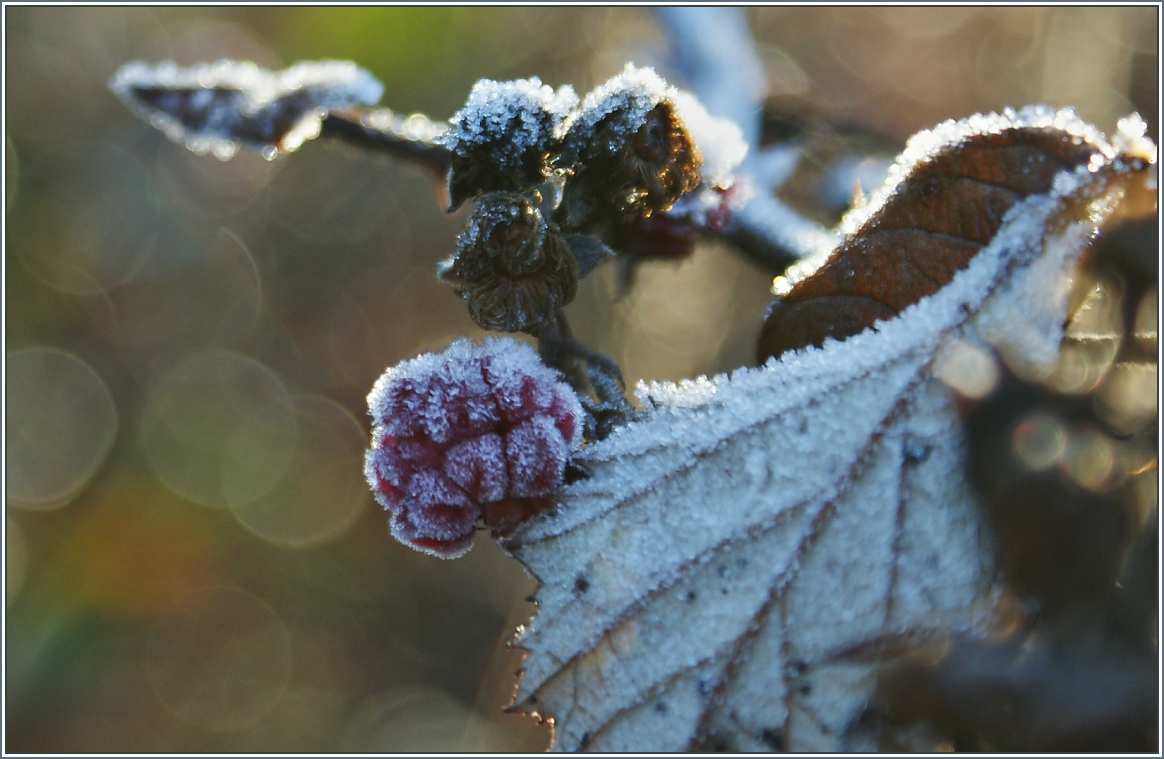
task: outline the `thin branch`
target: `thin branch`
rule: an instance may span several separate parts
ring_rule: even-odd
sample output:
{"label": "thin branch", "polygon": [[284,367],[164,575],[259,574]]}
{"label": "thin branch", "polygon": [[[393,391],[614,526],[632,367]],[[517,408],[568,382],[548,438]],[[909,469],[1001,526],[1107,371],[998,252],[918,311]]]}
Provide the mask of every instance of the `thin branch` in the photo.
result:
{"label": "thin branch", "polygon": [[733,222],[725,236],[751,258],[764,265],[782,270],[796,260],[826,254],[839,244],[840,235],[804,217],[769,193],[759,193],[734,213]]}
{"label": "thin branch", "polygon": [[757,148],[760,128],[760,105],[767,89],[764,70],[756,51],[743,9],[730,7],[661,7],[656,10],[659,22],[672,41],[673,64],[686,81],[688,87],[711,114],[731,119],[740,127],[751,151]]}
{"label": "thin branch", "polygon": [[391,157],[413,163],[428,171],[442,182],[446,177],[451,161],[449,150],[433,140],[448,127],[444,122],[433,121],[418,113],[404,118],[387,108],[363,109],[354,108],[341,111],[333,111],[322,121],[321,136],[335,138],[361,148],[380,152]]}
{"label": "thin branch", "polygon": [[756,192],[734,215],[736,219],[723,235],[750,258],[775,271],[781,271],[797,259],[831,250],[838,237],[822,226],[804,217],[775,198],[773,194],[780,184],[773,172],[771,157],[762,155],[759,146],[761,106],[767,87],[765,76],[742,9],[725,7],[661,7],[656,11],[660,23],[671,39],[674,66],[684,77],[688,86],[711,114],[731,118],[740,128],[749,146],[748,155],[736,173],[749,179]]}

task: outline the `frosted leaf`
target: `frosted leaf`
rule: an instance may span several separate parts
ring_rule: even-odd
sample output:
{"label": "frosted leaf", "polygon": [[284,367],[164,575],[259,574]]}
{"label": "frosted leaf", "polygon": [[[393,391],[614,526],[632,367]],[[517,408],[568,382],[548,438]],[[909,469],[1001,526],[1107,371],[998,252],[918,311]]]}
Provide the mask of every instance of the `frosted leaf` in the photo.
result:
{"label": "frosted leaf", "polygon": [[259,152],[270,160],[285,152],[292,151],[320,134],[321,122],[329,111],[379,102],[383,86],[371,74],[349,61],[300,62],[280,72],[267,71],[250,62],[221,61],[183,68],[170,61],[152,65],[137,60],[123,66],[109,82],[110,89],[138,115],[163,131],[169,138],[200,154],[210,153],[226,161],[241,147]]}
{"label": "frosted leaf", "polygon": [[652,751],[710,748],[761,751],[836,751],[866,748],[856,728],[873,689],[874,676],[896,640],[984,633],[995,619],[999,600],[996,566],[965,471],[965,448],[951,392],[939,376],[966,346],[1010,345],[1004,349],[1034,354],[1059,343],[1066,304],[1059,291],[1089,239],[1126,189],[1147,181],[1143,157],[1120,155],[1100,134],[1067,112],[1033,109],[947,124],[913,141],[901,166],[909,166],[979,133],[997,133],[1034,122],[1054,130],[1047,138],[1086,143],[1099,158],[1060,172],[1049,188],[1016,201],[993,236],[942,288],[848,338],[788,351],[760,368],[689,382],[639,386],[640,399],[651,415],[584,449],[572,460],[590,476],[567,487],[556,508],[521,525],[502,543],[539,581],[537,614],[516,640],[528,652],[513,708],[554,719],[557,750]]}
{"label": "frosted leaf", "polygon": [[[849,216],[850,233],[830,255],[800,262],[773,283],[780,299],[772,304],[760,337],[760,360],[831,338],[840,339],[861,331],[937,291],[1003,231],[1010,214],[1018,212],[1020,201],[1051,192],[1065,197],[1113,157],[1113,149],[1094,128],[1079,121],[1072,112],[1033,107],[1022,111],[974,117],[964,122],[949,122],[910,140],[905,157],[896,163],[888,186],[871,205]],[[1054,335],[1061,301],[1066,297],[1067,283],[1051,271],[1044,276],[1037,264],[1028,276],[1005,285],[1033,289],[1026,298],[1014,298],[1021,312],[999,320],[1009,339],[999,346],[1016,367],[1031,371],[1053,359],[1058,342],[1008,348],[1025,330]],[[1077,248],[1088,230],[1069,227],[1045,231],[1043,244]],[[935,141],[935,133],[945,133],[947,142]],[[1032,308],[1031,304],[1050,304],[1046,309]],[[1037,318],[1044,323],[1027,328]],[[1142,160],[1126,154],[1124,160]]]}

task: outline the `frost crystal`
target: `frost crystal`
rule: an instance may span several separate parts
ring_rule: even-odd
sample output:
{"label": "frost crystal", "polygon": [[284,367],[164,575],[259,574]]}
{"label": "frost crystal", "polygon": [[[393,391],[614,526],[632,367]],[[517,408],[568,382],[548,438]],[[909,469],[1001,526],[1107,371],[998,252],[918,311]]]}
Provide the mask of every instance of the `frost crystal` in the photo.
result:
{"label": "frost crystal", "polygon": [[705,187],[727,188],[734,183],[733,172],[745,157],[748,148],[740,128],[729,119],[712,116],[694,96],[686,92],[678,91],[673,96],[677,113],[702,158],[701,173]]}
{"label": "frost crystal", "polygon": [[470,550],[480,516],[497,536],[507,534],[522,520],[551,506],[550,499],[561,485],[568,456],[581,442],[582,409],[575,393],[544,365],[530,346],[508,338],[490,338],[478,346],[466,339],[457,340],[443,353],[422,355],[385,371],[367,398],[373,422],[372,445],[366,456],[365,473],[378,501],[391,513],[392,534],[410,547],[444,558],[455,558]]}
{"label": "frost crystal", "polygon": [[154,66],[137,60],[123,66],[109,82],[110,88],[137,114],[164,132],[169,138],[202,155],[209,152],[224,160],[232,157],[239,147],[260,151],[268,160],[299,147],[303,142],[318,136],[322,118],[331,110],[379,102],[383,86],[371,74],[349,61],[302,62],[280,72],[270,72],[250,62],[221,61],[184,68],[167,61]]}
{"label": "frost crystal", "polygon": [[[638,68],[629,62],[622,72],[591,92],[586,96],[576,117],[567,127],[571,132],[588,138],[603,119],[615,113],[620,115],[620,122],[626,125],[633,131],[645,120],[647,114],[664,99],[674,100],[677,90],[670,86],[650,68]],[[612,152],[618,149],[619,145],[613,144],[606,147]]]}
{"label": "frost crystal", "polygon": [[472,146],[489,145],[498,151],[496,157],[501,166],[512,168],[527,149],[542,148],[579,101],[570,85],[564,85],[556,91],[535,78],[504,82],[482,79],[474,85],[466,103],[450,120],[450,129],[438,140],[451,150],[463,152]]}
{"label": "frost crystal", "polygon": [[547,159],[563,122],[578,100],[572,88],[565,84],[556,92],[536,78],[506,82],[483,79],[475,84],[465,105],[452,117],[448,130],[437,140],[452,151],[452,170],[450,174],[450,195],[454,209],[474,194],[498,191],[514,191],[536,186],[548,175]]}
{"label": "frost crystal", "polygon": [[1147,124],[1138,113],[1133,113],[1128,116],[1120,119],[1117,123],[1117,131],[1113,138],[1113,146],[1122,153],[1142,158],[1152,164],[1156,163],[1157,157],[1157,146],[1147,135]]}

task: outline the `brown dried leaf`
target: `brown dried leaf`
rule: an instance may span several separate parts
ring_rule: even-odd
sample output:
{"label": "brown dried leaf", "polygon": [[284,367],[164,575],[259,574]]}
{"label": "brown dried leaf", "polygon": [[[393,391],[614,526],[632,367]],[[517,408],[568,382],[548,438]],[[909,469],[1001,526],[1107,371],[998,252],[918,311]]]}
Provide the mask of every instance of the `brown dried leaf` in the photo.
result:
{"label": "brown dried leaf", "polygon": [[1095,146],[1050,127],[1033,127],[973,135],[915,166],[877,212],[848,237],[819,269],[794,283],[769,311],[760,339],[759,360],[809,345],[820,346],[826,338],[844,339],[871,326],[876,320],[890,318],[949,283],[997,233],[1007,212],[1024,197],[1050,191],[1055,174],[1088,163]]}
{"label": "brown dried leaf", "polygon": [[[591,476],[566,488],[559,509],[522,525],[504,544],[540,581],[538,614],[517,640],[529,652],[514,707],[554,719],[557,750],[665,751],[698,748],[811,751],[862,748],[858,725],[879,665],[894,653],[884,642],[937,634],[980,634],[991,624],[997,604],[996,570],[964,472],[964,446],[950,394],[937,373],[953,344],[990,344],[1035,366],[1052,361],[1062,334],[1066,278],[1087,241],[1129,184],[1142,183],[1155,154],[1137,119],[1122,121],[1115,147],[1070,112],[1038,107],[943,125],[912,140],[885,189],[853,229],[900,229],[919,203],[942,209],[945,195],[968,182],[914,184],[913,177],[945,176],[957,164],[958,146],[1003,143],[1008,135],[1039,134],[1024,155],[1042,177],[1039,192],[1018,181],[1025,198],[973,205],[943,227],[975,240],[976,254],[944,267],[950,272],[894,301],[897,315],[843,340],[784,353],[760,369],[675,385],[656,384],[638,391],[653,413],[583,451],[575,462]],[[887,265],[851,240],[837,253],[881,274]],[[1047,154],[1066,152],[1063,170],[1040,169]]]}

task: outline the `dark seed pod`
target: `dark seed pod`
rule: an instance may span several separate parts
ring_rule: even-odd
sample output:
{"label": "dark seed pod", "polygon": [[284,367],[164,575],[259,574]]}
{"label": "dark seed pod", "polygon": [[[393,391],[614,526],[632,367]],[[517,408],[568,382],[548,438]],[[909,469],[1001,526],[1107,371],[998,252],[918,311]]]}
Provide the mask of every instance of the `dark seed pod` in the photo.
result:
{"label": "dark seed pod", "polygon": [[689,133],[678,116],[672,97],[675,93],[652,71],[628,66],[626,70],[588,96],[578,116],[571,124],[564,138],[560,164],[572,169],[573,175],[566,185],[563,201],[570,225],[580,225],[597,220],[603,215],[622,221],[645,217],[668,208],[682,195],[696,188],[701,183],[701,156]]}
{"label": "dark seed pod", "polygon": [[537,206],[536,197],[517,193],[489,193],[478,202],[465,230],[459,238],[456,256],[440,266],[440,276],[459,290],[475,323],[484,329],[500,331],[519,331],[535,334],[555,321],[558,311],[574,299],[578,277],[577,266],[566,242],[556,227],[546,222]]}
{"label": "dark seed pod", "polygon": [[440,140],[451,152],[451,168],[449,174],[450,212],[477,194],[502,191],[519,191],[537,187],[549,174],[548,157],[558,148],[555,139],[566,116],[579,101],[570,86],[562,86],[556,93],[536,78],[506,82],[481,79],[473,88],[465,105],[450,120],[450,127]]}

